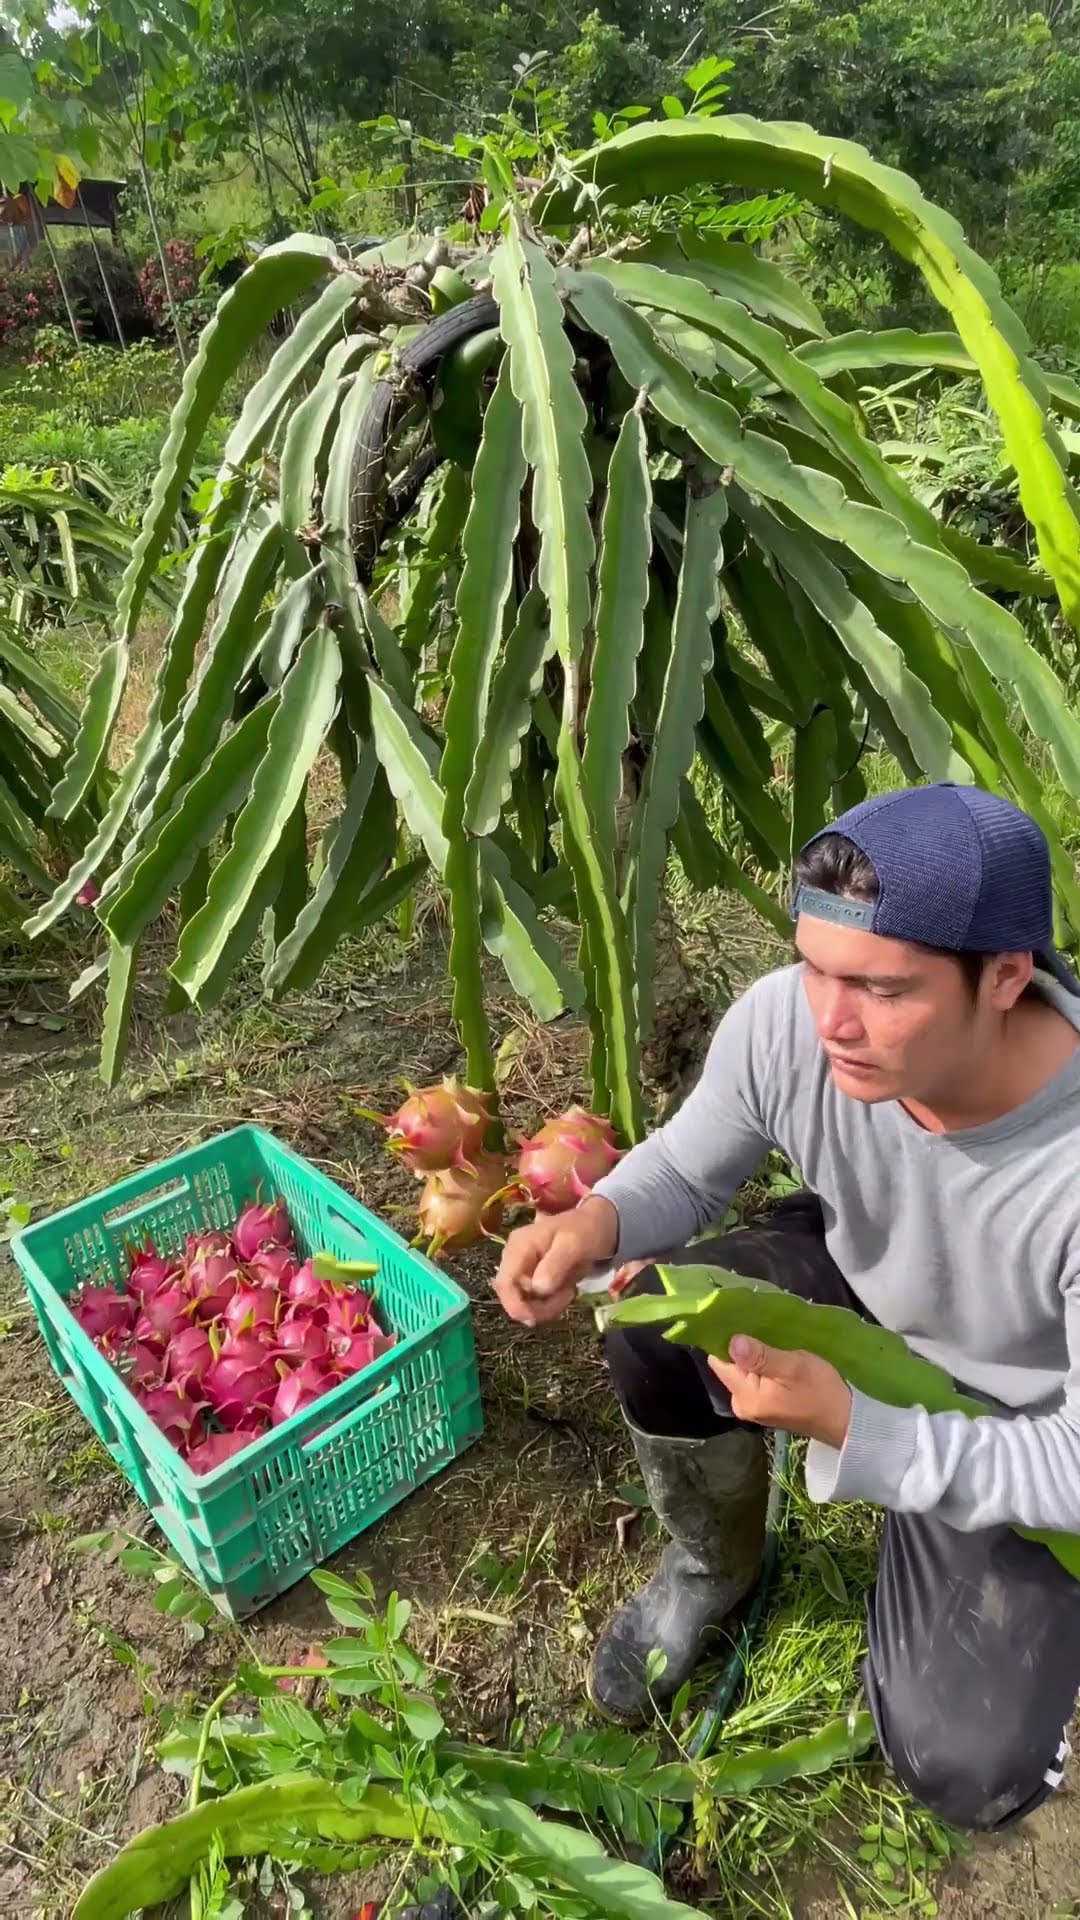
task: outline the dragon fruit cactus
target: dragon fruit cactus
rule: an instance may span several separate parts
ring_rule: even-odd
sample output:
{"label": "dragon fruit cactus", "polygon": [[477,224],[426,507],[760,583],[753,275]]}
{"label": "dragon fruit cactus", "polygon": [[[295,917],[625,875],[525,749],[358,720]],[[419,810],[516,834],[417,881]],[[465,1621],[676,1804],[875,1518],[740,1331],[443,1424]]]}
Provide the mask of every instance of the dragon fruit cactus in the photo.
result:
{"label": "dragon fruit cactus", "polygon": [[471,1166],[433,1171],[425,1182],[417,1207],[421,1240],[427,1243],[430,1254],[471,1246],[488,1233],[496,1231],[502,1219],[506,1186],[506,1163],[500,1154],[477,1154]]}
{"label": "dragon fruit cactus", "polygon": [[387,1131],[387,1146],[400,1155],[418,1176],[434,1171],[471,1166],[482,1149],[484,1137],[492,1118],[485,1095],[446,1079],[440,1085],[412,1091],[396,1112],[388,1117],[376,1116]]}
{"label": "dragon fruit cactus", "polygon": [[611,1169],[621,1154],[610,1122],[576,1105],[565,1113],[544,1123],[536,1134],[522,1143],[518,1161],[517,1186],[539,1212],[556,1213],[570,1209],[587,1196],[598,1180]]}

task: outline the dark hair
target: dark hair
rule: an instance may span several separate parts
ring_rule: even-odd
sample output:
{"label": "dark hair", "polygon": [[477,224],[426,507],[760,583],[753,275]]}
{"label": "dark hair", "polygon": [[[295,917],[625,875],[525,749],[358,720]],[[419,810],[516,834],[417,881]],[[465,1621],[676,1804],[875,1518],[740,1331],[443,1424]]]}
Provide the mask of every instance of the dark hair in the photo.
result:
{"label": "dark hair", "polygon": [[[838,833],[826,833],[803,848],[795,861],[793,871],[793,892],[803,885],[815,887],[827,893],[860,901],[876,902],[879,892],[879,879],[872,860],[847,837]],[[930,948],[926,950],[954,960],[960,968],[971,998],[975,1001],[986,964],[992,956],[982,951]]]}

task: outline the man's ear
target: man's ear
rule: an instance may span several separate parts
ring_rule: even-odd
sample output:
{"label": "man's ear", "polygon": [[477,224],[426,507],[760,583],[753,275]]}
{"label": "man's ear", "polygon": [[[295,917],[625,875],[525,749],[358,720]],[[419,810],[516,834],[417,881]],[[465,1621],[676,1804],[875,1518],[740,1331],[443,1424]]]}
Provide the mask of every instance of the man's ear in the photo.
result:
{"label": "man's ear", "polygon": [[987,966],[989,1003],[996,1011],[1009,1011],[1019,1000],[1031,982],[1033,974],[1033,954],[1029,951],[997,954],[991,958]]}

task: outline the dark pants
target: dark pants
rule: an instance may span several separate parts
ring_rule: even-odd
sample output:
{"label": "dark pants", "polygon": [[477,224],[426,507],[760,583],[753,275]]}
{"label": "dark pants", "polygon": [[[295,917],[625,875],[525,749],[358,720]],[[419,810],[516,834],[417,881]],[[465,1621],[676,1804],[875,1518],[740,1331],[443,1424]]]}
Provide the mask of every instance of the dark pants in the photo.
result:
{"label": "dark pants", "polygon": [[[1080,1588],[1048,1550],[1003,1526],[965,1534],[933,1516],[885,1513],[877,1579],[868,1597],[868,1652],[862,1675],[882,1750],[898,1780],[943,1820],[960,1827],[992,1830],[1031,1812],[1059,1782],[1067,1750],[1064,1733],[1080,1687]],[[630,1423],[654,1435],[702,1439],[734,1426],[727,1394],[699,1351],[667,1342],[655,1326],[611,1330],[605,1344],[613,1384]],[[688,1249],[665,1263],[714,1263],[818,1302],[853,1308],[865,1315],[827,1251],[820,1205],[811,1195],[795,1195],[758,1225]],[[661,1291],[656,1269],[645,1270],[632,1290]]]}

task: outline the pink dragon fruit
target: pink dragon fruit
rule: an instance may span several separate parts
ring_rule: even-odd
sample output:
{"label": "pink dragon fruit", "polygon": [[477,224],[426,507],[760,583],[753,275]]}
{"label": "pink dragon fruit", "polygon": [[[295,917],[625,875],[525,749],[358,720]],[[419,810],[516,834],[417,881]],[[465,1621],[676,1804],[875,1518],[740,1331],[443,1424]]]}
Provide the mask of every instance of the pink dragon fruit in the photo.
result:
{"label": "pink dragon fruit", "polygon": [[298,1270],[292,1248],[273,1246],[261,1249],[247,1263],[247,1275],[259,1286],[284,1288]]}
{"label": "pink dragon fruit", "polygon": [[163,1383],[164,1351],[161,1345],[153,1345],[137,1339],[129,1349],[125,1359],[125,1376],[133,1390],[146,1389],[159,1386]]}
{"label": "pink dragon fruit", "polygon": [[353,1331],[332,1336],[330,1343],[333,1368],[339,1375],[346,1376],[363,1370],[395,1344],[395,1335],[384,1333],[374,1322],[364,1327],[356,1327]]}
{"label": "pink dragon fruit", "polygon": [[481,1149],[491,1118],[486,1096],[448,1079],[433,1087],[413,1090],[396,1112],[388,1117],[376,1116],[387,1130],[387,1144],[418,1174],[469,1165]]}
{"label": "pink dragon fruit", "polygon": [[235,1255],[230,1251],[204,1249],[195,1254],[185,1270],[184,1283],[198,1319],[209,1323],[225,1312],[241,1284],[242,1276]]}
{"label": "pink dragon fruit", "polygon": [[267,1348],[258,1337],[250,1333],[228,1336],[220,1353],[204,1373],[202,1389],[222,1424],[232,1430],[253,1425],[269,1411],[279,1384],[280,1377]]}
{"label": "pink dragon fruit", "polygon": [[330,1341],[326,1327],[308,1315],[289,1315],[277,1329],[276,1343],[273,1349],[274,1356],[293,1366],[309,1361],[326,1366],[330,1357]]}
{"label": "pink dragon fruit", "polygon": [[282,1305],[281,1297],[275,1288],[241,1282],[226,1305],[223,1316],[225,1326],[231,1333],[238,1334],[252,1332],[272,1331],[276,1325]]}
{"label": "pink dragon fruit", "polygon": [[181,1326],[187,1324],[193,1310],[191,1301],[180,1281],[172,1281],[156,1292],[146,1296],[135,1330],[137,1338],[151,1340],[156,1338],[167,1342]]}
{"label": "pink dragon fruit", "polygon": [[305,1409],[325,1393],[335,1383],[315,1361],[305,1360],[301,1365],[281,1378],[270,1410],[271,1425],[278,1425]]}
{"label": "pink dragon fruit", "polygon": [[200,1387],[215,1357],[214,1349],[205,1327],[194,1324],[186,1324],[173,1335],[165,1350],[165,1371],[168,1379],[189,1387]]}
{"label": "pink dragon fruit", "polygon": [[332,1284],[317,1277],[314,1272],[311,1259],[306,1259],[296,1270],[289,1280],[284,1283],[283,1290],[292,1308],[318,1314],[325,1320],[333,1290]]}
{"label": "pink dragon fruit", "polygon": [[148,1351],[156,1355],[162,1365],[167,1336],[152,1325],[144,1310],[139,1315],[134,1328],[134,1341],[136,1346],[145,1346]]}
{"label": "pink dragon fruit", "polygon": [[247,1263],[259,1252],[269,1247],[293,1248],[291,1228],[285,1203],[279,1197],[268,1207],[256,1202],[249,1203],[240,1214],[233,1229],[232,1240],[237,1255],[242,1262]]}
{"label": "pink dragon fruit", "polygon": [[372,1303],[370,1295],[349,1289],[333,1288],[327,1298],[327,1322],[332,1333],[348,1333],[367,1326],[370,1316]]}
{"label": "pink dragon fruit", "polygon": [[205,1474],[219,1467],[249,1446],[260,1435],[256,1429],[239,1429],[229,1433],[213,1433],[188,1450],[186,1457],[188,1466],[197,1474]]}
{"label": "pink dragon fruit", "polygon": [[596,1183],[621,1157],[610,1122],[575,1106],[559,1117],[545,1122],[533,1137],[523,1142],[518,1161],[518,1185],[533,1205],[541,1212],[557,1213],[572,1208],[589,1193]]}
{"label": "pink dragon fruit", "polygon": [[209,1229],[200,1234],[191,1234],[187,1236],[185,1244],[184,1261],[186,1266],[199,1257],[216,1253],[233,1254],[231,1236],[225,1230]]}
{"label": "pink dragon fruit", "polygon": [[[330,1667],[323,1645],[319,1643],[311,1643],[302,1656],[292,1656],[287,1663],[294,1667],[301,1667],[314,1673],[325,1671]],[[302,1677],[295,1675],[280,1675],[275,1682],[277,1690],[284,1693],[296,1692]]]}
{"label": "pink dragon fruit", "polygon": [[69,1297],[68,1304],[71,1312],[85,1332],[94,1340],[115,1340],[132,1332],[137,1310],[135,1299],[109,1284],[99,1286],[85,1284]]}
{"label": "pink dragon fruit", "polygon": [[148,1242],[143,1248],[130,1249],[129,1254],[129,1271],[127,1283],[128,1290],[140,1303],[144,1303],[147,1297],[160,1291],[178,1277],[179,1269],[177,1262],[158,1253]]}
{"label": "pink dragon fruit", "polygon": [[173,1446],[181,1450],[202,1440],[204,1431],[204,1402],[191,1396],[185,1386],[174,1383],[142,1390],[138,1397],[143,1408]]}

